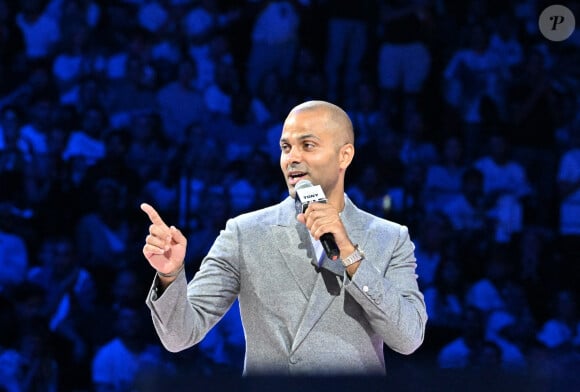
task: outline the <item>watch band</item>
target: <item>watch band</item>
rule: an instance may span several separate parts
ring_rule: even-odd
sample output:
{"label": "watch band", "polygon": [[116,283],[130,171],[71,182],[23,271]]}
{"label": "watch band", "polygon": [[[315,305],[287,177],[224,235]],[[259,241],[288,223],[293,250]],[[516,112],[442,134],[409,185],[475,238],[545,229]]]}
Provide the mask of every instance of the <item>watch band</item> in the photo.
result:
{"label": "watch band", "polygon": [[344,267],[346,268],[355,263],[359,261],[364,259],[365,256],[363,251],[359,248],[358,244],[354,244],[355,249],[354,252],[345,258],[341,260]]}

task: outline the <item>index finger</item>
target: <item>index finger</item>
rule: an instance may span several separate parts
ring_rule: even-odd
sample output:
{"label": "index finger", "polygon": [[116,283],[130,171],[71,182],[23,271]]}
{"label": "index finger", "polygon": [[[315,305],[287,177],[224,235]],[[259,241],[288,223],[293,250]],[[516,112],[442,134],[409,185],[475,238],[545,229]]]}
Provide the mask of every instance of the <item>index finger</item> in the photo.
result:
{"label": "index finger", "polygon": [[153,224],[165,226],[163,227],[168,228],[166,224],[162,219],[156,210],[150,205],[146,203],[141,203],[140,208],[146,213]]}

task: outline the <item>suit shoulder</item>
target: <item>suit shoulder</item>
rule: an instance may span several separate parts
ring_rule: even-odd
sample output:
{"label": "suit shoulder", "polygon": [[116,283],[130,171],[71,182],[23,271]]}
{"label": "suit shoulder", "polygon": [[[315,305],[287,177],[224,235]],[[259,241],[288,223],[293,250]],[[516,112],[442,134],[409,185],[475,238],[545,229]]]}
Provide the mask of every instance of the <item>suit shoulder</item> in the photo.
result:
{"label": "suit shoulder", "polygon": [[366,211],[359,209],[357,209],[359,213],[359,218],[365,226],[369,228],[383,230],[391,232],[399,232],[402,230],[407,230],[407,227],[404,225],[372,214]]}
{"label": "suit shoulder", "polygon": [[256,210],[244,213],[232,218],[232,222],[234,222],[240,227],[245,227],[265,224],[271,224],[275,222],[280,212],[280,204],[270,206],[266,207]]}
{"label": "suit shoulder", "polygon": [[394,229],[399,230],[404,225],[370,213],[359,208],[357,208],[360,218],[364,220],[370,224],[377,225],[382,227]]}

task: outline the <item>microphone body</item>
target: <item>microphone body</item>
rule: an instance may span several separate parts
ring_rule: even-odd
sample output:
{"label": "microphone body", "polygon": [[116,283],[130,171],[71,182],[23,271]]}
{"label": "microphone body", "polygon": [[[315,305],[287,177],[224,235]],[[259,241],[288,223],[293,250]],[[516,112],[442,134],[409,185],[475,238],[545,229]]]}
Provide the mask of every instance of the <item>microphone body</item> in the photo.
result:
{"label": "microphone body", "polygon": [[[297,197],[301,204],[301,212],[304,213],[308,207],[309,204],[313,202],[326,203],[327,200],[323,191],[320,185],[314,186],[309,180],[302,180],[297,183],[295,188]],[[340,251],[335,241],[332,233],[325,233],[319,238],[327,257],[332,260],[338,260],[340,253]]]}

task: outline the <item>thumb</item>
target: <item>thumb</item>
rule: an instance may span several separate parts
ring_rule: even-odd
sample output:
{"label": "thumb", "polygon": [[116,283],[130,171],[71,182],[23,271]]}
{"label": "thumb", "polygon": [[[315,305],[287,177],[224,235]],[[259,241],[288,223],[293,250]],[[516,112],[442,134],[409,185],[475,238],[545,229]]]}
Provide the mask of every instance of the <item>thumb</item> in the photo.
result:
{"label": "thumb", "polygon": [[297,219],[300,223],[305,224],[306,220],[304,215],[305,214],[302,213],[298,214],[296,218],[297,218]]}

